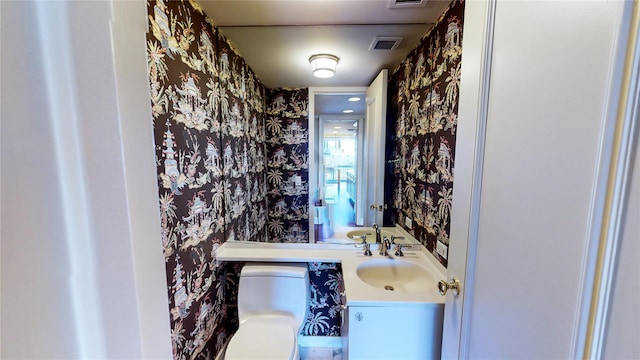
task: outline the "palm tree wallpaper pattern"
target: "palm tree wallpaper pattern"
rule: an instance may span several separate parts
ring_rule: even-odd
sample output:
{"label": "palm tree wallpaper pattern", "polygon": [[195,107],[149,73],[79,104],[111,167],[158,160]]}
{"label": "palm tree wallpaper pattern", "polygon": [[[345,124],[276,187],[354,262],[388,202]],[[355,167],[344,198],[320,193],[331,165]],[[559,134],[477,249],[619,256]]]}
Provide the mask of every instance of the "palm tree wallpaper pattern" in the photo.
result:
{"label": "palm tree wallpaper pattern", "polygon": [[397,159],[387,170],[386,176],[393,180],[387,202],[392,204],[392,212],[395,223],[405,225],[406,215],[413,219],[413,227],[408,229],[446,268],[447,260],[436,252],[438,242],[449,246],[450,214],[452,197],[458,105],[458,95],[461,66],[462,44],[462,26],[464,10],[464,1],[454,0],[431,31],[427,34],[392,75],[389,84],[390,105],[387,126],[387,134],[391,134],[387,148],[393,152],[387,155],[390,159]]}
{"label": "palm tree wallpaper pattern", "polygon": [[[156,149],[162,241],[166,264],[174,359],[213,359],[237,327],[237,293],[238,275],[243,264],[230,263],[215,267],[215,250],[226,240],[286,242],[308,242],[308,122],[306,89],[266,89],[260,81],[207,17],[189,1],[149,0],[147,4],[150,30],[147,36],[148,71]],[[306,335],[339,335],[339,302],[338,287],[342,280],[339,264],[309,263],[312,298],[308,320],[303,329]]]}
{"label": "palm tree wallpaper pattern", "polygon": [[309,198],[308,182],[309,178],[308,142],[309,137],[308,124],[308,93],[307,89],[292,91],[277,89],[268,91],[269,106],[267,112],[266,126],[267,136],[267,148],[270,155],[268,166],[267,178],[269,190],[268,195],[269,208],[268,221],[269,241],[294,243],[301,242],[308,242],[309,216],[308,212]]}

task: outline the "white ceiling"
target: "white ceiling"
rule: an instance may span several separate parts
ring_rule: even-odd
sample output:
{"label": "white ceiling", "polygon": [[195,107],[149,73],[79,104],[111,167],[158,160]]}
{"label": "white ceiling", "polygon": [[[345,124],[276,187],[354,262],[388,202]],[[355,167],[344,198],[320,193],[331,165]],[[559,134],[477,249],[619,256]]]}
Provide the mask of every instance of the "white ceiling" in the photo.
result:
{"label": "white ceiling", "polygon": [[[433,26],[451,0],[428,0],[423,7],[405,8],[389,8],[390,0],[196,0],[265,85],[270,88],[356,86],[368,86],[382,68],[392,71],[417,44],[419,39]],[[315,53],[332,53],[340,58],[335,77],[328,79],[319,79],[312,76],[308,58]],[[375,36],[400,36],[404,38],[397,50],[368,50]]]}
{"label": "white ceiling", "polygon": [[339,138],[355,138],[357,135],[358,126],[362,123],[355,119],[343,119],[338,118],[334,119],[322,119],[320,125],[322,133],[325,139],[332,138],[336,139]]}

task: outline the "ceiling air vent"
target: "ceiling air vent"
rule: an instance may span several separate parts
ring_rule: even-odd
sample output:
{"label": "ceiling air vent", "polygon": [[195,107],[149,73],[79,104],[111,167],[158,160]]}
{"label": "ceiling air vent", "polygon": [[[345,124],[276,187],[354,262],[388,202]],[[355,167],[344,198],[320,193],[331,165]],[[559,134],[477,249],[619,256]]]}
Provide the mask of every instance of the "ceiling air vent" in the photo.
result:
{"label": "ceiling air vent", "polygon": [[368,50],[392,50],[396,49],[399,45],[403,37],[375,37]]}
{"label": "ceiling air vent", "polygon": [[405,8],[420,7],[424,7],[426,3],[429,0],[390,0],[389,3],[388,8]]}

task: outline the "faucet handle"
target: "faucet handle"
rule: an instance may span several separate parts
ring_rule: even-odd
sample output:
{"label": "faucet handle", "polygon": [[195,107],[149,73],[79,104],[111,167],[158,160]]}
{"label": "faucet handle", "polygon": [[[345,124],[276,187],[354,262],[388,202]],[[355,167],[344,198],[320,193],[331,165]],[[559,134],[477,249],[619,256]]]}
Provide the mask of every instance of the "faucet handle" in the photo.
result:
{"label": "faucet handle", "polygon": [[354,247],[359,248],[364,246],[365,244],[366,246],[366,234],[364,235],[356,236],[352,237],[352,241],[353,240],[361,239],[362,241],[358,243],[354,244]]}
{"label": "faucet handle", "polygon": [[363,254],[366,256],[372,256],[372,253],[370,249],[370,244],[365,242],[364,244],[363,242],[364,252]]}
{"label": "faucet handle", "polygon": [[404,256],[403,250],[401,249],[412,248],[415,246],[411,244],[396,244],[395,243],[396,247],[395,255],[400,257]]}
{"label": "faucet handle", "polygon": [[397,239],[405,239],[405,237],[398,236],[392,235],[391,236],[391,244],[396,244],[395,241]]}
{"label": "faucet handle", "polygon": [[364,234],[362,235],[353,237],[354,241],[356,239],[360,239],[363,241],[359,244],[365,244],[366,242],[366,236],[368,235]]}

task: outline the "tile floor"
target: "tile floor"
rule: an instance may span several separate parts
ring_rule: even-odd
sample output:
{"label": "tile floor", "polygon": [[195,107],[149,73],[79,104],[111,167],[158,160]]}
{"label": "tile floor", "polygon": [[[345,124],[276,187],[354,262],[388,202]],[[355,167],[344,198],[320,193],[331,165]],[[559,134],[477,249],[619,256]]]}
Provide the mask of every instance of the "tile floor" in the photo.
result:
{"label": "tile floor", "polygon": [[306,347],[300,347],[300,360],[342,360],[342,348],[328,348]]}

